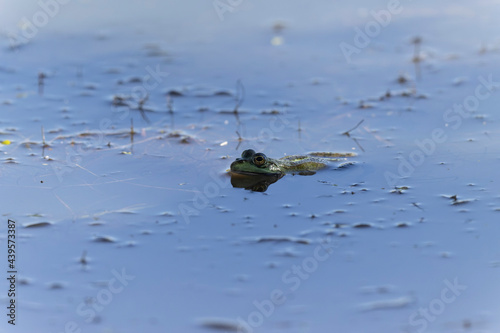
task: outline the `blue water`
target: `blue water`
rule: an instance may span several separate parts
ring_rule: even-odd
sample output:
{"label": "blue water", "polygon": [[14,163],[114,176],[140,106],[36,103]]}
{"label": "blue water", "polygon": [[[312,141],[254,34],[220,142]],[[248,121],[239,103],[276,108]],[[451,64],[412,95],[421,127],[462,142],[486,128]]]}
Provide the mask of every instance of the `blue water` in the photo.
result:
{"label": "blue water", "polygon": [[[0,55],[0,141],[10,140],[10,145],[0,145],[1,212],[4,220],[0,241],[6,259],[7,219],[16,220],[17,303],[15,328],[2,318],[2,330],[9,332],[211,332],[498,332],[500,249],[498,245],[500,201],[498,186],[499,114],[498,39],[496,27],[498,9],[494,2],[360,1],[343,4],[329,2],[199,1],[98,2],[93,1],[3,3],[0,13],[1,48]],[[318,151],[354,152],[353,165],[343,169],[328,168],[310,176],[287,175],[260,192],[233,187],[226,169],[248,147],[274,157]],[[6,311],[8,285],[2,283],[1,301]],[[51,222],[38,227],[28,227],[38,222]]]}

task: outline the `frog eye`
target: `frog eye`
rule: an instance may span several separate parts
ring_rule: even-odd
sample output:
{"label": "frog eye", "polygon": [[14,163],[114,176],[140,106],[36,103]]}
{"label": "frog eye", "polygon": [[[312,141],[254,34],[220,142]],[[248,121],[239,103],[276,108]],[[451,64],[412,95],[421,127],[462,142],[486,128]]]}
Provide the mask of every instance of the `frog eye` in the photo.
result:
{"label": "frog eye", "polygon": [[242,158],[245,159],[251,158],[255,153],[255,151],[251,149],[246,149],[248,150],[243,151],[241,155]]}
{"label": "frog eye", "polygon": [[260,167],[261,166],[265,164],[267,158],[265,154],[261,153],[258,153],[254,155],[253,161],[255,165]]}

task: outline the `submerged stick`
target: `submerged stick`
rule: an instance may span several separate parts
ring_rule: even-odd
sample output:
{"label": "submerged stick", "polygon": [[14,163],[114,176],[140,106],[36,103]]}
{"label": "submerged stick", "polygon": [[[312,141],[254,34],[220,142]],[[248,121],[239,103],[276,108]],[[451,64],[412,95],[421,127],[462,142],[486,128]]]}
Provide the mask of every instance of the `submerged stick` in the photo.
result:
{"label": "submerged stick", "polygon": [[234,113],[238,113],[238,109],[242,104],[244,100],[245,96],[245,90],[244,86],[241,81],[242,80],[238,80],[236,86],[237,94],[236,99],[236,103],[235,107],[233,111]]}
{"label": "submerged stick", "polygon": [[39,95],[41,95],[42,97],[44,90],[44,79],[46,78],[46,74],[42,72],[41,71],[38,75],[38,89]]}
{"label": "submerged stick", "polygon": [[149,93],[147,93],[145,97],[141,98],[138,102],[138,104],[137,109],[139,110],[142,117],[149,125],[150,121],[145,112],[144,105],[149,98]]}

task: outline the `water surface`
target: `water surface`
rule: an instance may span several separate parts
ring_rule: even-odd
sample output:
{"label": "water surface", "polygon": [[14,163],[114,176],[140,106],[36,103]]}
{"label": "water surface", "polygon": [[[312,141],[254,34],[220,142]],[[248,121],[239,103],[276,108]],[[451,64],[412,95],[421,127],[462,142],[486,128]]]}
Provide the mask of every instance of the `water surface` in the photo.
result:
{"label": "water surface", "polygon": [[[12,142],[1,146],[2,216],[16,221],[18,241],[18,315],[15,329],[2,320],[7,331],[80,332],[199,332],[222,331],[259,332],[498,332],[499,225],[500,197],[498,190],[498,65],[497,7],[493,1],[400,2],[396,8],[383,1],[358,1],[353,3],[233,1],[232,11],[218,12],[213,5],[227,2],[161,2],[73,1],[46,9],[34,2],[2,3],[0,27],[3,34],[0,73],[0,139]],[[248,147],[274,157],[318,151],[355,152],[354,165],[344,169],[327,168],[311,176],[287,175],[261,192],[232,187],[226,169]],[[376,21],[393,8],[385,27]],[[342,45],[358,49],[347,58]],[[2,244],[6,244],[6,229],[2,229]],[[358,31],[372,34],[364,39]]]}

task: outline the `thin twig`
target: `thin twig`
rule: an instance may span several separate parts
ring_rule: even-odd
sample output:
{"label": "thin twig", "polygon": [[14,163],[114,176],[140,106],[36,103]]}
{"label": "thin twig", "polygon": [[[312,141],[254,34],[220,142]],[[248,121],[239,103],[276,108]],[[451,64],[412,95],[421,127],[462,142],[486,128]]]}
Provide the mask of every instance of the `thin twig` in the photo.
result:
{"label": "thin twig", "polygon": [[[239,108],[242,104],[244,100],[245,96],[245,90],[244,86],[241,81],[242,80],[238,80],[236,90],[237,90],[236,103],[235,107],[233,111],[234,113],[238,113],[238,110]],[[241,91],[241,95],[240,93]]]}
{"label": "thin twig", "polygon": [[174,113],[173,106],[173,100],[170,95],[167,95],[166,100],[167,98],[167,106],[168,112],[169,114],[173,114]]}
{"label": "thin twig", "polygon": [[346,135],[346,136],[350,137],[350,132],[358,128],[364,121],[364,119],[360,120],[362,121],[359,121],[357,125],[349,130],[343,133],[342,134],[342,135]]}
{"label": "thin twig", "polygon": [[142,117],[149,125],[150,121],[145,112],[144,105],[149,98],[149,93],[147,93],[145,97],[141,98],[138,103],[137,109],[139,110]]}
{"label": "thin twig", "polygon": [[42,144],[44,148],[46,145],[45,141],[44,128],[42,124],[41,128],[42,140]]}
{"label": "thin twig", "polygon": [[147,95],[143,98],[139,100],[138,104],[138,108],[139,110],[143,110],[143,107],[145,103],[149,98],[149,94],[145,94]]}
{"label": "thin twig", "polygon": [[424,211],[424,209],[420,207],[417,203],[412,203],[412,205],[421,210]]}
{"label": "thin twig", "polygon": [[85,266],[88,262],[86,258],[87,252],[88,251],[84,250],[80,259],[80,263]]}
{"label": "thin twig", "polygon": [[364,148],[362,147],[356,138],[351,138],[357,145],[363,153],[364,152],[365,152]]}
{"label": "thin twig", "polygon": [[243,141],[243,139],[238,131],[236,131],[236,133],[238,136],[238,141],[241,141],[239,142]]}

